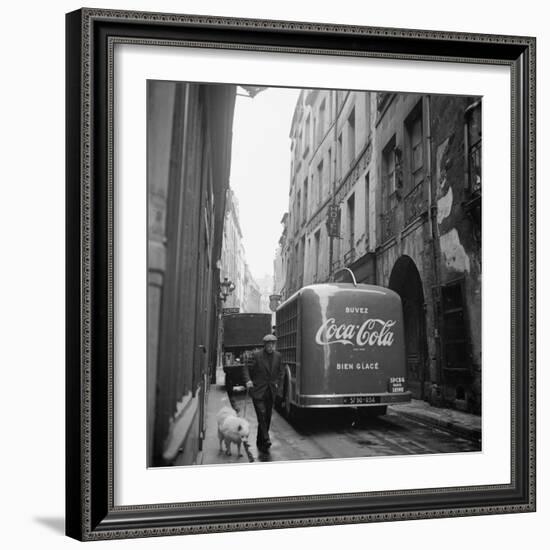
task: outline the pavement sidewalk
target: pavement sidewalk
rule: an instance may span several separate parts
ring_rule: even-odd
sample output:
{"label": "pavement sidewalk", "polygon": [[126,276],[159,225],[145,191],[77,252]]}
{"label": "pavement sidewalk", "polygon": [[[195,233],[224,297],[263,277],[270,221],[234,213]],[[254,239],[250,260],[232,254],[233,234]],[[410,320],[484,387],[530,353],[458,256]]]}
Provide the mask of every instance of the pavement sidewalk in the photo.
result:
{"label": "pavement sidewalk", "polygon": [[[205,413],[205,437],[203,441],[202,450],[197,461],[198,464],[219,464],[242,463],[248,462],[245,449],[241,450],[243,456],[239,458],[236,454],[236,447],[232,445],[232,456],[227,456],[219,451],[219,444],[216,415],[222,407],[231,407],[224,385],[225,381],[225,376],[222,369],[217,369],[216,383],[211,385],[208,392]],[[246,417],[251,424],[251,429],[255,420],[254,409],[250,398],[246,407]],[[238,406],[243,407],[245,395],[236,394],[235,396]],[[240,410],[239,416],[242,416],[244,411]]]}
{"label": "pavement sidewalk", "polygon": [[481,441],[481,417],[476,415],[456,410],[446,408],[434,407],[425,401],[413,399],[410,403],[396,404],[388,407],[388,412],[392,412],[417,421],[421,423],[430,425],[444,430],[471,440]]}

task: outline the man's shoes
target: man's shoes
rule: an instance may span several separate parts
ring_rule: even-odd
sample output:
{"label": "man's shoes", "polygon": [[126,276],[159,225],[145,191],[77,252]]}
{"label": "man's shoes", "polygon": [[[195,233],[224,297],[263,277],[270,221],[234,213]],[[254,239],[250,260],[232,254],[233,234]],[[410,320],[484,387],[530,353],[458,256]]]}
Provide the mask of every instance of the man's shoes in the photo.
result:
{"label": "man's shoes", "polygon": [[257,445],[258,451],[265,454],[269,452],[269,448],[271,447],[271,442],[268,442],[262,445]]}

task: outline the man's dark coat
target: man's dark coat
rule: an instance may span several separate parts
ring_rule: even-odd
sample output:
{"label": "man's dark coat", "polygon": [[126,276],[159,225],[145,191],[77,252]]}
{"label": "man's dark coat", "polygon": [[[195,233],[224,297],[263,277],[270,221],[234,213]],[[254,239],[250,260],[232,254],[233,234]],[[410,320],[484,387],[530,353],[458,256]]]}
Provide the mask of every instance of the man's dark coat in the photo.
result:
{"label": "man's dark coat", "polygon": [[275,350],[270,355],[263,349],[254,353],[246,368],[243,369],[245,382],[252,379],[253,386],[250,390],[250,394],[253,399],[263,399],[270,390],[272,399],[274,399],[281,381],[283,373],[281,354]]}

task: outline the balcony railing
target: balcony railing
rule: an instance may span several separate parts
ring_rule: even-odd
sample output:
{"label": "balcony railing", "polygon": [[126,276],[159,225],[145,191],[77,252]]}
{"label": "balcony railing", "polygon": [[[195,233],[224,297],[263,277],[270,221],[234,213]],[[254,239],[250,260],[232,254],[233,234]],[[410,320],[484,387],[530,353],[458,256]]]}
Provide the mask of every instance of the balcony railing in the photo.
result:
{"label": "balcony railing", "polygon": [[404,222],[405,226],[412,222],[416,218],[427,210],[427,201],[425,197],[423,182],[421,182],[406,195],[404,199],[404,213],[405,217]]}
{"label": "balcony railing", "polygon": [[344,255],[344,265],[347,266],[355,261],[355,248],[351,248],[351,249],[347,251]]}

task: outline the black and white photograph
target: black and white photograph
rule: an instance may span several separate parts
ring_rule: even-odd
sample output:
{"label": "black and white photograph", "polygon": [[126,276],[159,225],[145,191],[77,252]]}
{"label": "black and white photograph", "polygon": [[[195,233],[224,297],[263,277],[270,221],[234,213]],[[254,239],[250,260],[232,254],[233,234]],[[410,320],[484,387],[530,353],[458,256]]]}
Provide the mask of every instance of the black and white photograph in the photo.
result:
{"label": "black and white photograph", "polygon": [[265,462],[482,452],[482,96],[312,88],[289,88],[255,84],[147,80],[147,467],[242,465]]}
{"label": "black and white photograph", "polygon": [[350,547],[417,550],[535,550],[545,546],[550,516],[550,479],[544,458],[550,456],[549,349],[546,310],[550,304],[549,217],[550,169],[545,153],[550,146],[550,32],[546,4],[535,0],[498,5],[476,1],[315,2],[236,0],[130,0],[46,3],[4,4],[2,112],[2,362],[3,371],[2,546],[7,549],[74,550],[89,542],[113,550],[337,549]]}

